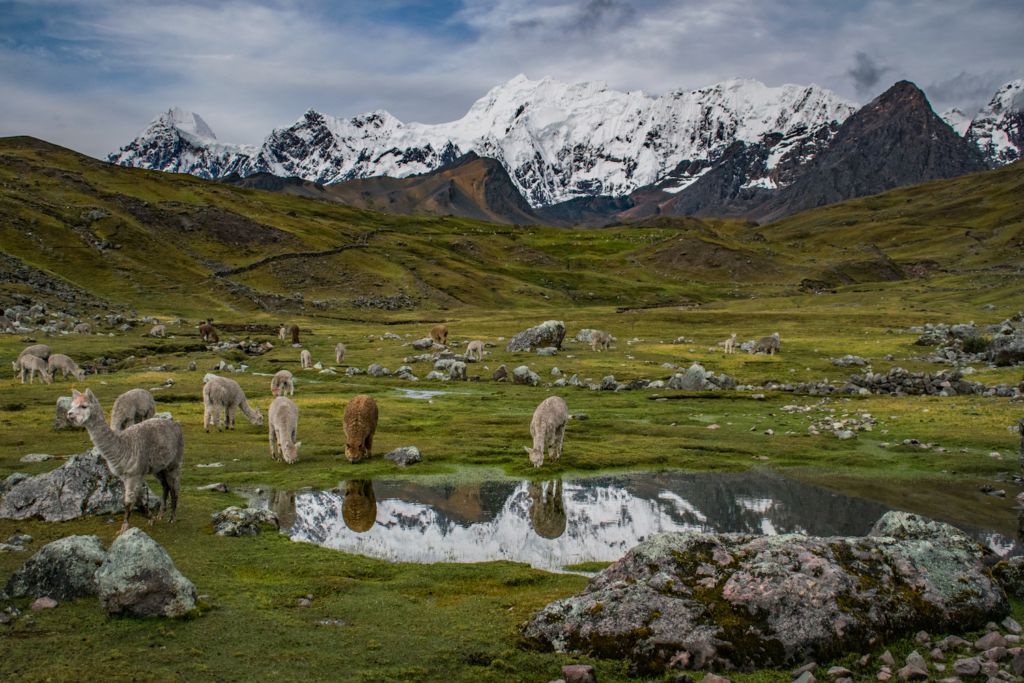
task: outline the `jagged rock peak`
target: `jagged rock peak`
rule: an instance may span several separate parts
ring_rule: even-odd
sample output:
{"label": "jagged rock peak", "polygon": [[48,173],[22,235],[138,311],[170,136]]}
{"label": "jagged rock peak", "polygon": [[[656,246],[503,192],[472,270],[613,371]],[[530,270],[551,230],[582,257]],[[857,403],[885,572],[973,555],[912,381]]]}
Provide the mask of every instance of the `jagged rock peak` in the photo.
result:
{"label": "jagged rock peak", "polygon": [[1024,156],[1024,79],[1017,79],[1006,84],[999,89],[988,104],[979,111],[966,132],[965,137],[978,146],[990,166],[995,167],[1014,162]]}

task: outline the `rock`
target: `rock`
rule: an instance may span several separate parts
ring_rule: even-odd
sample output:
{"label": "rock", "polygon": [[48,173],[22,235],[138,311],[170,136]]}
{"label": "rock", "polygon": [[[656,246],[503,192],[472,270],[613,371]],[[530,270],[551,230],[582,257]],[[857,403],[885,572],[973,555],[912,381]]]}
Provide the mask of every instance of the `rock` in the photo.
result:
{"label": "rock", "polygon": [[837,433],[838,440],[845,440],[852,439],[856,438],[856,433],[852,431],[848,430],[842,430]]}
{"label": "rock", "polygon": [[189,371],[196,371],[197,367],[196,362],[192,361],[188,364],[187,369]]}
{"label": "rock", "polygon": [[56,402],[55,417],[53,427],[56,430],[67,428],[73,428],[78,429],[67,417],[67,412],[71,406],[72,396],[63,396],[58,398]]}
{"label": "rock", "polygon": [[927,643],[930,639],[930,635],[926,631],[922,630],[914,635],[914,640],[919,643]]}
{"label": "rock", "polygon": [[29,609],[33,611],[38,611],[55,608],[58,606],[58,602],[48,597],[41,597],[32,602],[29,606]]}
{"label": "rock", "polygon": [[574,338],[574,341],[581,342],[588,344],[592,344],[592,335],[597,330],[591,329],[581,329]]}
{"label": "rock", "polygon": [[[13,475],[0,485],[0,518],[21,520],[36,517],[46,521],[67,521],[83,515],[94,515],[124,512],[124,488],[122,482],[111,473],[105,461],[99,454],[97,449],[93,447],[89,452],[73,456],[65,463],[52,471],[35,476]],[[147,487],[149,507],[159,507],[160,500]]]}
{"label": "rock", "polygon": [[466,363],[458,361],[454,361],[451,365],[449,369],[450,378],[453,380],[466,381],[467,377],[467,367]]}
{"label": "rock", "polygon": [[313,365],[313,368],[317,370],[323,370],[323,366],[322,362],[318,362]]}
{"label": "rock", "polygon": [[103,564],[96,573],[96,583],[100,604],[109,615],[113,615],[128,612],[138,616],[155,616],[178,617],[194,609],[197,596],[196,587],[177,570],[165,549],[154,541],[138,528],[131,528],[113,541]]}
{"label": "rock", "polygon": [[550,373],[553,376],[561,376],[562,372],[557,367],[553,367]]}
{"label": "rock", "polygon": [[[868,648],[874,632],[886,632],[890,638],[910,637],[919,627],[921,610],[927,610],[930,625],[937,630],[971,630],[994,618],[1004,618],[1010,610],[1004,592],[991,580],[984,562],[986,551],[962,532],[950,526],[907,513],[889,512],[877,523],[869,536],[856,538],[719,534],[692,531],[654,535],[628,551],[623,558],[592,578],[583,593],[548,604],[523,626],[524,635],[536,644],[560,652],[583,652],[595,657],[626,658],[637,663],[640,676],[658,671],[681,646],[690,657],[689,668],[706,669],[729,665],[738,669],[786,666],[807,651],[851,652]],[[745,646],[739,649],[720,637],[721,631],[743,633]],[[841,606],[853,600],[860,606],[852,613]],[[710,569],[706,578],[695,573],[697,566]],[[870,588],[863,588],[862,577],[870,577]],[[702,581],[719,587],[709,592]],[[881,529],[900,535],[885,536]]]}
{"label": "rock", "polygon": [[1015,675],[1019,676],[1024,674],[1024,653],[1015,654],[1011,663],[1011,667]]}
{"label": "rock", "polygon": [[279,524],[276,514],[268,509],[242,508],[235,506],[231,506],[220,512],[212,515],[212,524],[216,535],[235,537],[243,535],[254,536],[260,534],[260,524],[271,524],[279,528]]}
{"label": "rock", "polygon": [[818,665],[814,662],[810,662],[790,671],[790,677],[795,679],[807,672],[813,672]]}
{"label": "rock", "polygon": [[940,648],[936,647],[929,653],[929,657],[934,661],[943,661],[945,658],[945,654]]}
{"label": "rock", "polygon": [[840,367],[849,367],[853,365],[859,366],[863,366],[867,364],[866,360],[858,356],[850,355],[849,355],[833,360],[832,365]]}
{"label": "rock", "polygon": [[927,671],[928,667],[927,663],[923,656],[921,655],[915,650],[910,653],[905,660],[906,664],[922,670]]}
{"label": "rock", "polygon": [[1002,625],[1005,630],[1012,634],[1017,635],[1021,635],[1023,629],[1019,623],[1011,617],[1008,617],[1002,621]]}
{"label": "rock", "polygon": [[405,467],[412,464],[420,463],[423,459],[421,454],[417,447],[413,446],[401,447],[390,452],[384,456],[386,459],[391,460],[401,467]]}
{"label": "rock", "polygon": [[542,347],[551,347],[560,348],[565,335],[565,327],[563,322],[559,321],[549,320],[538,326],[519,332],[509,342],[506,349],[508,352],[525,351],[529,352]]}
{"label": "rock", "polygon": [[540,378],[538,374],[532,371],[526,366],[520,366],[515,369],[512,374],[512,379],[514,384],[521,385],[529,384],[536,387],[540,380]]}
{"label": "rock", "polygon": [[958,676],[964,676],[975,675],[980,672],[981,664],[980,659],[976,657],[969,658],[961,658],[954,662],[953,667],[954,673]]}
{"label": "rock", "polygon": [[447,377],[443,373],[436,371],[432,371],[427,374],[426,379],[429,380],[443,380]]}
{"label": "rock", "polygon": [[433,345],[433,341],[430,337],[418,340],[412,342],[412,347],[416,350],[424,350],[431,349]]}
{"label": "rock", "polygon": [[26,534],[17,534],[12,536],[7,539],[7,543],[21,545],[31,543],[34,537]]}
{"label": "rock", "polygon": [[887,650],[879,658],[883,663],[891,667],[895,665],[895,660],[891,653]]}
{"label": "rock", "polygon": [[366,371],[366,374],[378,377],[391,375],[388,369],[383,367],[378,364],[374,363],[369,366]]}
{"label": "rock", "polygon": [[347,367],[346,370],[346,375],[351,376],[355,376],[365,374],[364,371],[357,367]]}
{"label": "rock", "polygon": [[579,414],[574,414],[570,415],[570,419],[576,420],[580,420],[580,421],[589,419],[589,416],[586,414],[581,414],[583,413]]}
{"label": "rock", "polygon": [[668,683],[694,683],[693,678],[689,674],[683,673],[676,673],[668,679]]}
{"label": "rock", "polygon": [[588,665],[567,665],[562,667],[562,672],[565,683],[596,683],[596,678],[593,667]]}
{"label": "rock", "polygon": [[224,493],[229,493],[229,488],[227,484],[222,482],[220,482],[198,487],[196,488],[199,490],[207,490],[215,492]]}
{"label": "rock", "polygon": [[817,683],[817,680],[810,671],[805,671],[798,676],[792,683]]}
{"label": "rock", "polygon": [[981,653],[981,658],[988,661],[997,662],[1003,659],[1007,655],[1008,651],[1006,647],[996,646]]}
{"label": "rock", "polygon": [[53,459],[58,456],[46,454],[38,454],[34,453],[32,454],[28,454],[20,458],[19,462],[27,463],[44,462]]}
{"label": "rock", "polygon": [[493,372],[492,379],[497,382],[498,381],[507,381],[509,377],[508,376],[506,366],[502,365]]}
{"label": "rock", "polygon": [[62,602],[73,600],[95,594],[94,574],[106,555],[104,547],[97,536],[69,536],[45,545],[12,574],[6,586],[6,592],[13,597],[47,597]]}
{"label": "rock", "polygon": [[974,643],[975,650],[984,651],[996,647],[1008,648],[1008,643],[1002,635],[997,631],[993,631],[988,633]]}
{"label": "rock", "polygon": [[[710,674],[705,675],[701,682],[702,683],[733,683],[730,679],[725,678],[712,673],[708,673]],[[808,682],[802,682],[805,683],[810,683]]]}
{"label": "rock", "polygon": [[833,666],[827,671],[827,675],[832,678],[845,677],[852,676],[852,672],[844,667],[837,666]]}
{"label": "rock", "polygon": [[917,680],[929,677],[928,676],[928,672],[912,665],[906,665],[897,672],[897,678],[902,681]]}
{"label": "rock", "polygon": [[558,349],[554,347],[545,347],[536,349],[536,354],[539,356],[556,356]]}
{"label": "rock", "polygon": [[970,644],[967,641],[957,636],[947,636],[947,637],[937,642],[936,645],[940,650],[945,651],[952,647]]}
{"label": "rock", "polygon": [[586,385],[581,381],[580,381],[577,374],[573,374],[571,378],[568,381],[568,385],[572,386],[581,387]]}
{"label": "rock", "polygon": [[564,387],[568,385],[567,381],[564,377],[560,377],[553,383],[555,387]]}

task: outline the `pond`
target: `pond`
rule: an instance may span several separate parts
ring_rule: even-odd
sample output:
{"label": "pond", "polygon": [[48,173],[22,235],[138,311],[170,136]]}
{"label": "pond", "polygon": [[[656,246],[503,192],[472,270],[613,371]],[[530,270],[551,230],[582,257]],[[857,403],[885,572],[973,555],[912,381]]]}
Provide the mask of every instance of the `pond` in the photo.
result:
{"label": "pond", "polygon": [[[293,540],[391,561],[424,563],[511,560],[549,571],[562,571],[566,566],[593,561],[615,561],[638,542],[660,532],[691,530],[761,534],[797,533],[822,536],[863,536],[889,508],[877,502],[841,494],[761,469],[740,473],[707,473],[638,471],[544,481],[521,480],[499,476],[469,475],[346,481],[334,490],[299,492],[265,490],[250,494],[250,506],[275,509],[283,529]],[[956,524],[974,538],[1003,557],[1022,553],[1017,541],[991,530]]]}

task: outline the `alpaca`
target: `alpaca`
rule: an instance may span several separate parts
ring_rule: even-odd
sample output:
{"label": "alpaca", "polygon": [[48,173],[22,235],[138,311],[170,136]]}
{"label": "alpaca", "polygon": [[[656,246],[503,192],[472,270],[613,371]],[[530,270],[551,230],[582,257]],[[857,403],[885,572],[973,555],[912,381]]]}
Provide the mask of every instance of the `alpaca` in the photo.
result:
{"label": "alpaca", "polygon": [[286,393],[292,395],[294,394],[293,376],[291,372],[286,370],[279,370],[273,377],[271,383],[271,391],[274,396],[282,396]]}
{"label": "alpaca", "polygon": [[199,324],[199,332],[202,341],[209,341],[215,343],[219,343],[219,338],[215,329],[209,322]]}
{"label": "alpaca", "polygon": [[158,336],[163,337],[166,333],[166,328],[164,324],[159,324],[152,327],[149,333],[149,337],[154,337]]}
{"label": "alpaca", "polygon": [[5,316],[7,315],[0,314],[0,330],[3,330],[13,332],[16,330],[12,321]]}
{"label": "alpaca", "polygon": [[345,497],[342,503],[342,513],[343,521],[349,529],[358,533],[369,531],[375,524],[377,512],[377,505],[372,480],[348,480],[345,484]]}
{"label": "alpaca", "polygon": [[301,443],[296,441],[298,416],[298,409],[294,402],[284,396],[280,396],[273,401],[268,410],[269,438],[271,455],[275,460],[279,459],[275,452],[275,438],[276,436],[277,449],[285,463],[291,464],[297,461],[297,450]]}
{"label": "alpaca", "polygon": [[240,409],[247,419],[256,426],[262,426],[263,418],[259,409],[252,409],[248,404],[241,386],[235,381],[227,378],[219,377],[212,377],[205,385],[203,389],[204,405],[204,428],[208,434],[211,423],[217,426],[218,431],[222,431],[225,421],[222,417],[222,413],[226,414],[226,422],[229,429],[233,430],[236,410]]}
{"label": "alpaca", "polygon": [[605,332],[597,330],[594,330],[592,334],[592,341],[591,343],[593,351],[599,351],[599,347],[604,350],[609,350],[612,339],[611,335]]}
{"label": "alpaca", "polygon": [[540,403],[534,414],[530,428],[534,443],[533,448],[523,447],[529,455],[530,462],[537,468],[543,465],[545,447],[547,447],[549,457],[556,462],[560,461],[563,445],[564,433],[568,419],[567,405],[563,399],[557,396],[551,396]]}
{"label": "alpaca", "polygon": [[724,343],[725,351],[726,354],[735,353],[735,344],[737,335],[736,333],[732,333],[730,338],[726,339]]}
{"label": "alpaca", "polygon": [[447,341],[448,331],[446,326],[438,324],[432,328],[429,333],[429,337],[436,343],[441,345],[445,345]]}
{"label": "alpaca", "polygon": [[17,377],[24,383],[24,371],[22,367],[22,361],[25,356],[34,356],[42,359],[47,360],[51,354],[51,350],[49,346],[43,344],[39,344],[27,347],[21,351],[16,361],[12,362],[13,372],[18,373]]}
{"label": "alpaca", "polygon": [[92,326],[88,323],[83,322],[76,324],[72,331],[75,334],[79,334],[90,335],[92,332]]}
{"label": "alpaca", "polygon": [[754,346],[750,349],[749,354],[753,355],[759,352],[768,353],[773,356],[776,352],[780,350],[780,340],[777,332],[772,335],[764,337],[758,340]]}
{"label": "alpaca", "polygon": [[335,348],[336,358],[336,363],[341,364],[344,360],[346,349],[346,345],[343,343],[338,343]]}
{"label": "alpaca", "polygon": [[154,416],[156,407],[154,398],[150,392],[144,389],[136,388],[122,394],[115,400],[111,412],[110,425],[112,430],[119,432],[132,425],[140,423]]}
{"label": "alpaca", "polygon": [[287,331],[287,328],[282,324],[279,330],[278,335],[279,340],[285,340]]}
{"label": "alpaca", "polygon": [[474,340],[469,343],[467,347],[466,354],[467,359],[475,356],[478,361],[482,361],[482,358],[484,346],[483,342],[479,340]]}
{"label": "alpaca", "polygon": [[300,339],[299,337],[300,333],[300,329],[297,324],[293,324],[290,329],[290,332],[293,344],[300,344]]}
{"label": "alpaca", "polygon": [[[105,421],[101,404],[89,388],[84,394],[72,389],[73,399],[67,417],[79,427],[85,426],[93,442],[111,470],[123,482],[125,489],[125,515],[118,536],[129,528],[129,518],[134,505],[144,509],[148,517],[150,526],[163,517],[169,494],[171,502],[170,524],[175,521],[185,443],[181,426],[172,420],[148,420],[119,432],[112,430]],[[148,505],[148,488],[144,480],[148,474],[154,475],[161,484],[163,494],[159,512],[155,519]]]}
{"label": "alpaca", "polygon": [[312,369],[312,363],[310,351],[303,349],[300,354],[300,360],[302,369]]}
{"label": "alpaca", "polygon": [[364,454],[367,459],[372,458],[372,444],[378,421],[378,410],[376,402],[368,395],[357,395],[346,404],[343,416],[343,428],[347,438],[345,454],[351,463],[356,463]]}
{"label": "alpaca", "polygon": [[567,519],[564,503],[562,481],[559,479],[551,482],[531,481],[529,487],[529,495],[531,502],[529,513],[530,522],[537,535],[552,540],[560,537],[565,531],[567,524]]}
{"label": "alpaca", "polygon": [[68,374],[70,374],[76,379],[80,381],[84,381],[84,371],[68,356],[61,354],[53,354],[48,358],[47,365],[47,370],[51,375],[55,375],[56,370],[62,371],[62,379],[66,380]]}
{"label": "alpaca", "polygon": [[42,380],[47,384],[52,383],[53,379],[52,375],[48,373],[48,362],[41,358],[31,355],[26,355],[19,360],[21,381],[23,385],[25,372],[27,369],[29,376],[30,384],[34,384],[34,376],[38,372]]}

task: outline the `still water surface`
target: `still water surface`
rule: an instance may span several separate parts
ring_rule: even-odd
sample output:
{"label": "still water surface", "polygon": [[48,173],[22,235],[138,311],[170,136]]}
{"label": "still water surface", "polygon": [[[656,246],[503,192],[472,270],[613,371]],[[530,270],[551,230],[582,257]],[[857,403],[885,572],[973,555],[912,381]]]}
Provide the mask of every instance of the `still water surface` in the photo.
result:
{"label": "still water surface", "polygon": [[[532,481],[498,477],[424,477],[408,479],[348,480],[332,491],[297,493],[271,490],[250,494],[250,506],[273,508],[291,539],[392,561],[425,563],[509,560],[552,571],[587,561],[615,561],[638,542],[660,532],[690,530],[760,534],[798,533],[823,536],[864,535],[889,508],[877,502],[844,495],[769,472],[705,473],[639,471],[548,481]],[[1021,554],[1018,542],[993,531],[957,525],[1002,556]]]}

